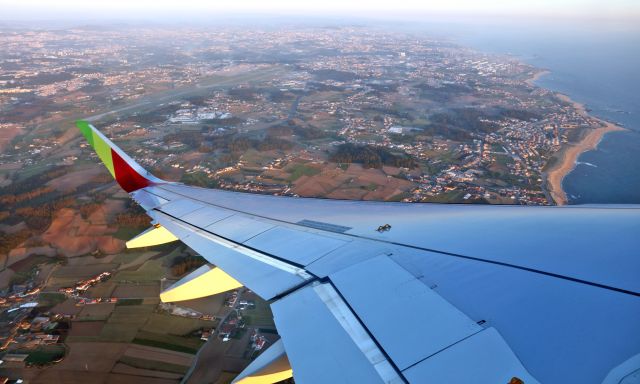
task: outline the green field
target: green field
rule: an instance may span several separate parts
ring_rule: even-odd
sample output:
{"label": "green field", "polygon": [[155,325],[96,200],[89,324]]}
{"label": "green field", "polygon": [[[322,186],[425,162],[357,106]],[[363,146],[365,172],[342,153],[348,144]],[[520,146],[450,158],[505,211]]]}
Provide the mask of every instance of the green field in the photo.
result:
{"label": "green field", "polygon": [[80,321],[101,321],[106,320],[109,318],[115,307],[115,304],[111,303],[98,303],[96,304],[89,304],[82,306],[81,310],[77,315],[76,319]]}
{"label": "green field", "polygon": [[504,166],[510,165],[514,163],[514,161],[512,157],[508,155],[495,155],[496,162],[501,165]]}
{"label": "green field", "polygon": [[167,372],[175,373],[184,374],[189,370],[189,367],[175,364],[172,364],[160,361],[149,360],[127,356],[122,356],[119,360],[121,363],[137,368],[153,370]]}
{"label": "green field", "polygon": [[121,271],[116,274],[113,279],[116,282],[129,282],[133,281],[138,282],[156,282],[166,275],[165,269],[162,264],[164,263],[162,259],[149,260],[146,262],[136,270],[132,271]]}
{"label": "green field", "polygon": [[78,280],[78,279],[71,277],[61,277],[51,276],[48,281],[47,284],[47,288],[50,289],[54,289],[62,287],[66,287],[73,286]]}
{"label": "green field", "polygon": [[[131,251],[125,251],[118,254],[113,260],[113,262],[121,264],[129,264],[134,262],[138,259],[142,257],[147,252]],[[138,230],[138,232],[133,236],[127,238],[122,240],[129,240],[142,231]]]}
{"label": "green field", "polygon": [[142,331],[137,334],[135,339],[132,342],[136,344],[145,345],[170,350],[192,354],[195,354],[204,342],[198,338],[194,337],[185,337],[163,334]]}
{"label": "green field", "polygon": [[37,300],[40,306],[53,306],[60,303],[64,302],[66,300],[66,296],[62,293],[54,292],[41,292],[38,296]]}
{"label": "green field", "polygon": [[136,336],[138,332],[140,325],[129,323],[114,323],[110,321],[105,324],[99,336],[99,341],[116,342],[131,342]]}
{"label": "green field", "polygon": [[505,150],[501,144],[495,143],[491,143],[491,151],[495,152],[499,152],[504,153],[505,151]]}
{"label": "green field", "polygon": [[[113,270],[119,265],[114,263],[102,263],[98,261],[97,263],[80,265],[66,265],[60,266],[52,273],[52,277],[58,279],[64,278],[73,279],[76,281],[97,275],[103,272]],[[90,262],[92,262],[90,258]]]}
{"label": "green field", "polygon": [[[152,259],[145,262],[136,270],[129,270],[119,271],[112,279],[112,281],[119,282],[158,282],[159,280],[167,275],[165,266],[176,256],[184,252],[184,248],[180,246],[175,248],[165,255],[156,259]],[[128,256],[120,256],[122,260],[126,260]],[[169,248],[175,245],[168,244]],[[157,250],[161,250],[159,247]]]}
{"label": "green field", "polygon": [[106,298],[110,297],[116,285],[112,282],[108,281],[107,282],[103,282],[96,285],[88,289],[87,296],[94,298]]}
{"label": "green field", "polygon": [[118,306],[117,303],[111,317],[121,315],[127,315],[144,316],[153,312],[156,306],[155,304],[150,304],[130,305]]}
{"label": "green field", "polygon": [[143,330],[154,333],[177,335],[180,336],[189,334],[196,330],[203,328],[210,328],[217,324],[215,321],[209,321],[198,319],[194,319],[164,314],[152,313]]}
{"label": "green field", "polygon": [[58,360],[65,356],[65,347],[62,345],[51,345],[49,346],[42,346],[30,352],[26,360],[25,359],[26,363],[31,364],[40,365],[50,363]]}
{"label": "green field", "polygon": [[274,327],[273,315],[268,304],[260,299],[255,301],[256,306],[255,309],[247,309],[243,311],[243,318],[247,325],[254,326],[268,326]]}
{"label": "green field", "polygon": [[143,313],[139,314],[128,314],[116,313],[114,312],[108,320],[108,324],[133,325],[140,327],[146,323],[148,319],[148,315]]}
{"label": "green field", "polygon": [[123,299],[119,299],[117,303],[116,302],[116,306],[135,306],[140,305],[144,302],[142,298],[125,298]]}
{"label": "green field", "polygon": [[131,342],[136,336],[140,329],[144,326],[156,305],[141,305],[142,299],[125,299],[118,302],[101,332],[99,338],[100,341],[118,342]]}
{"label": "green field", "polygon": [[[144,231],[144,228],[135,228],[123,226],[119,226],[117,230],[113,235],[115,237],[119,239],[127,241],[131,239],[139,234],[143,231]],[[126,252],[121,253],[125,255],[129,253],[129,252],[124,251]],[[138,252],[130,252],[133,254],[140,253]]]}
{"label": "green field", "polygon": [[289,177],[289,181],[294,181],[303,176],[313,176],[318,174],[321,172],[320,169],[303,164],[297,162],[286,170],[292,175]]}
{"label": "green field", "polygon": [[218,187],[218,181],[210,178],[206,173],[202,172],[196,172],[194,173],[186,173],[182,176],[180,181],[188,185],[212,188]]}
{"label": "green field", "polygon": [[23,181],[32,176],[34,176],[49,170],[53,168],[49,162],[43,162],[30,167],[25,169],[21,169],[17,174],[17,179],[13,182],[18,183]]}

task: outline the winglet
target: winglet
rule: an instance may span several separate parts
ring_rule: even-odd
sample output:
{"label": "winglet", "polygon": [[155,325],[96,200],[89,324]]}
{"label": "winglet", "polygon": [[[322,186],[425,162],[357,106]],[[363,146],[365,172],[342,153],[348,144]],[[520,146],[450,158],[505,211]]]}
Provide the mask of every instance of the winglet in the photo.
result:
{"label": "winglet", "polygon": [[127,192],[132,192],[155,184],[164,183],[164,181],[154,176],[148,172],[107,138],[92,125],[86,121],[80,120],[75,123],[88,142],[94,149],[100,159],[122,188]]}

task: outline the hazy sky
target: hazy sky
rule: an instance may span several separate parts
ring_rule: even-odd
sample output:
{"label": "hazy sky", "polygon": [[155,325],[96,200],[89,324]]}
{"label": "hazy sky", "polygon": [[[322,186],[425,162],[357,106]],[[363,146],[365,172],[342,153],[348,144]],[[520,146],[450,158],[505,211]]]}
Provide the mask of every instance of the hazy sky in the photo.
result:
{"label": "hazy sky", "polygon": [[508,15],[583,18],[634,18],[640,16],[640,0],[423,0],[419,1],[405,0],[234,0],[211,0],[207,1],[189,0],[164,1],[160,0],[109,0],[105,1],[79,0],[0,0],[0,19],[44,18],[52,18],[85,16],[93,18],[110,17],[151,17],[174,14],[183,16],[191,14],[200,16],[204,14],[235,13],[305,14],[313,16],[329,14],[348,16],[442,14],[465,15]]}

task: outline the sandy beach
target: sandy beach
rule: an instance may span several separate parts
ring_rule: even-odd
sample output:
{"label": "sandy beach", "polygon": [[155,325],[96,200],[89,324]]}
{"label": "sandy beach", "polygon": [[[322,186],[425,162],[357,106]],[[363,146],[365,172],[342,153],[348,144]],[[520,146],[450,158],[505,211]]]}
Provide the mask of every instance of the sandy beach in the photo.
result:
{"label": "sandy beach", "polygon": [[538,72],[537,72],[530,78],[525,81],[528,85],[533,86],[535,86],[535,81],[536,81],[541,78],[541,77],[550,73],[550,71],[546,70],[542,70]]}
{"label": "sandy beach", "polygon": [[[604,126],[589,130],[585,136],[577,143],[564,148],[560,152],[560,158],[558,162],[546,175],[547,187],[552,198],[559,205],[566,205],[568,201],[566,194],[562,187],[562,182],[565,176],[575,168],[578,157],[585,152],[596,148],[605,134],[612,131],[619,131],[625,129],[612,123],[598,119]],[[567,96],[562,94],[558,94],[559,99],[571,104],[580,113],[584,115],[588,115],[588,113],[583,105],[572,100]]]}

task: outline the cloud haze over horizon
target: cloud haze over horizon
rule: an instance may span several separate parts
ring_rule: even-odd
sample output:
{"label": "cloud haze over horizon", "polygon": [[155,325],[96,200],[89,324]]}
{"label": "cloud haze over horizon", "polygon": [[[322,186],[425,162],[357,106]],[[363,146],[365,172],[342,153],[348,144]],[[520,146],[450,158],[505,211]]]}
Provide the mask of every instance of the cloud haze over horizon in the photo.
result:
{"label": "cloud haze over horizon", "polygon": [[421,1],[409,0],[371,0],[366,2],[351,0],[302,1],[298,0],[237,0],[231,3],[211,2],[194,0],[168,1],[138,0],[113,0],[106,2],[95,2],[76,0],[62,0],[53,2],[44,0],[23,0],[19,2],[0,0],[1,20],[37,19],[39,18],[56,19],[83,17],[94,19],[109,18],[114,19],[184,17],[200,17],[224,14],[246,14],[295,15],[355,17],[416,17],[420,15],[475,16],[493,16],[506,15],[547,18],[552,17],[561,17],[575,19],[601,18],[614,20],[640,19],[640,1],[632,0],[525,0],[521,1],[507,0],[425,0]]}

